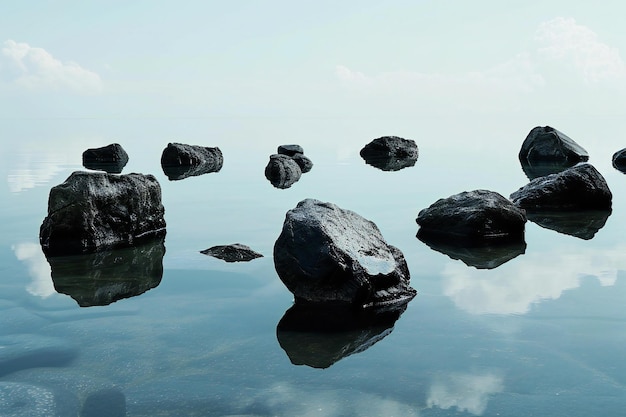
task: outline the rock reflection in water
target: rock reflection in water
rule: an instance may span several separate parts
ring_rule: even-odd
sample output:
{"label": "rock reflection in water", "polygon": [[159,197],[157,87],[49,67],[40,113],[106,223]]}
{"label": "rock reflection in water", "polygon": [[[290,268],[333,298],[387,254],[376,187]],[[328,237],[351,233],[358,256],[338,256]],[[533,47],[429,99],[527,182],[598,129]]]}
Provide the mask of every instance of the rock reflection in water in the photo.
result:
{"label": "rock reflection in water", "polygon": [[576,237],[581,239],[588,240],[592,239],[595,235],[605,224],[608,218],[611,214],[611,210],[602,210],[600,211],[595,210],[591,211],[559,212],[545,211],[547,212],[533,212],[527,211],[527,216],[528,220],[544,228],[556,231],[556,232]]}
{"label": "rock reflection in water", "polygon": [[528,179],[532,181],[533,179],[561,172],[572,167],[578,163],[577,161],[550,161],[532,162],[525,160],[520,160],[521,166]]}
{"label": "rock reflection in water", "polygon": [[451,240],[434,239],[427,235],[418,232],[417,238],[431,248],[436,251],[444,254],[455,260],[460,260],[468,266],[474,267],[478,269],[492,269],[496,268],[520,255],[524,254],[526,249],[526,244],[524,240],[516,240],[498,243],[470,244],[465,245],[463,241]]}
{"label": "rock reflection in water", "polygon": [[82,307],[109,305],[118,300],[139,295],[159,285],[163,274],[163,260],[165,249],[162,238],[145,245],[129,248],[98,252],[93,254],[57,257],[51,257],[47,259],[51,267],[51,274],[55,289],[59,293],[69,295]]}
{"label": "rock reflection in water", "polygon": [[347,356],[364,351],[390,334],[396,321],[406,309],[406,304],[394,309],[366,310],[355,309],[347,307],[307,304],[295,304],[284,314],[277,327],[277,340],[294,365],[305,365],[315,368],[327,368]]}
{"label": "rock reflection in water", "polygon": [[394,156],[384,156],[382,157],[363,157],[366,163],[367,164],[384,171],[398,171],[405,168],[412,167],[416,164],[417,157],[411,157],[401,158]]}

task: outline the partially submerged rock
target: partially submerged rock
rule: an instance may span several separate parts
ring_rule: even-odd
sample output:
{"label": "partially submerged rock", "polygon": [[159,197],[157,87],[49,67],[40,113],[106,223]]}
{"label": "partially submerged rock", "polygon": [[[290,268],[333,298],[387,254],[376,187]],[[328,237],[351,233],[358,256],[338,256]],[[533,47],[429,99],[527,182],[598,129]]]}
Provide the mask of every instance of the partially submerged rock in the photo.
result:
{"label": "partially submerged rock", "polygon": [[373,140],[362,148],[360,152],[361,157],[370,165],[385,171],[396,171],[408,167],[414,166],[418,158],[419,154],[418,148],[415,141],[402,138],[395,136],[385,136]]}
{"label": "partially submerged rock", "polygon": [[604,178],[593,166],[587,163],[582,163],[559,173],[537,178],[510,195],[514,204],[529,211],[548,210],[610,210],[612,202],[612,194]]}
{"label": "partially submerged rock", "polygon": [[134,246],[158,238],[165,237],[166,231],[160,185],[154,176],[134,173],[125,175],[118,175],[90,172],[73,172],[63,184],[53,187],[50,191],[48,205],[48,214],[40,228],[40,243],[45,254],[51,256],[90,253],[113,248]]}
{"label": "partially submerged rock", "polygon": [[461,239],[470,244],[490,241],[523,240],[524,230],[526,219],[525,212],[516,206],[510,201],[498,193],[486,190],[475,190],[457,194],[444,199],[440,199],[427,208],[420,211],[416,220],[420,228],[419,233],[432,240],[437,239]]}
{"label": "partially submerged rock", "polygon": [[159,285],[163,274],[163,259],[165,252],[165,247],[162,239],[157,239],[146,244],[136,247],[102,251],[92,254],[53,257],[47,258],[51,268],[51,275],[55,290],[59,293],[68,295],[76,301],[80,307],[101,306],[108,305],[121,299],[137,296]]}
{"label": "partially submerged rock", "polygon": [[227,262],[245,262],[262,257],[263,255],[253,250],[248,246],[237,243],[236,242],[235,244],[214,246],[210,248],[200,251],[200,253],[221,259]]}
{"label": "partially submerged rock", "polygon": [[401,251],[387,243],[374,223],[351,211],[342,209],[333,204],[310,199],[299,202],[297,207],[287,212],[282,231],[274,245],[274,262],[277,273],[288,289],[294,294],[296,302],[335,303],[364,307],[404,304],[412,299],[417,292],[409,286],[410,275],[407,264]]}
{"label": "partially submerged rock", "polygon": [[129,159],[128,155],[121,145],[116,143],[115,143],[99,148],[91,148],[84,151],[82,155],[83,166],[88,169],[103,171],[110,173],[121,173],[124,167],[127,163]]}
{"label": "partially submerged rock", "polygon": [[539,126],[532,129],[527,136],[522,145],[518,156],[521,162],[534,162],[545,161],[560,162],[566,164],[573,164],[583,161],[587,161],[589,158],[587,151],[573,140],[563,133],[549,126],[541,127]]}
{"label": "partially submerged rock", "polygon": [[380,310],[376,309],[358,310],[344,306],[321,306],[308,304],[304,305],[296,303],[285,313],[277,326],[277,340],[294,365],[305,365],[315,368],[327,368],[347,356],[364,351],[390,334],[395,323],[406,308],[406,304],[398,308],[389,310]]}
{"label": "partially submerged rock", "polygon": [[271,182],[274,187],[284,189],[290,187],[301,178],[302,172],[300,167],[293,158],[282,154],[272,154],[265,169],[265,177]]}
{"label": "partially submerged rock", "polygon": [[614,153],[612,157],[612,163],[613,167],[623,173],[626,173],[626,148],[624,148]]}
{"label": "partially submerged rock", "polygon": [[202,146],[177,143],[169,143],[162,153],[161,162],[162,168],[166,176],[171,180],[179,180],[190,177],[220,171],[223,165],[223,156],[221,150],[217,147],[206,147]]}

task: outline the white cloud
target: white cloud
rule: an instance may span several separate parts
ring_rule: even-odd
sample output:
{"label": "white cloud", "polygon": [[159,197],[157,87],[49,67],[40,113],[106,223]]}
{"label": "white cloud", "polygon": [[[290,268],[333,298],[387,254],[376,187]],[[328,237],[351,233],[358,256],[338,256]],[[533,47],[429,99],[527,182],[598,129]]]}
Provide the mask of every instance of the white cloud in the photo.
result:
{"label": "white cloud", "polygon": [[46,298],[56,293],[53,282],[51,278],[51,269],[39,245],[35,243],[20,243],[13,246],[12,248],[17,259],[27,264],[29,273],[33,281],[27,285],[26,289],[31,295]]}
{"label": "white cloud", "polygon": [[453,374],[437,378],[431,386],[427,400],[427,405],[429,408],[436,407],[443,409],[448,409],[455,407],[460,411],[465,411],[478,416],[482,415],[487,407],[490,395],[504,391],[504,386],[502,377],[489,373],[476,375],[470,374]]}
{"label": "white cloud", "polygon": [[585,81],[591,83],[606,80],[626,78],[626,66],[620,56],[619,50],[600,41],[598,35],[588,27],[577,24],[573,18],[558,17],[540,25],[536,32],[535,38],[539,45],[538,50],[539,56],[548,60],[559,61],[567,65],[571,65],[581,73]]}
{"label": "white cloud", "polygon": [[[612,286],[616,283],[618,270],[626,268],[626,262],[621,259],[626,247],[618,247],[611,250],[597,251],[587,251],[583,253],[545,254],[525,255],[510,263],[493,270],[478,270],[470,268],[459,262],[450,262],[443,268],[443,293],[451,298],[457,307],[472,314],[527,314],[532,305],[545,300],[556,300],[566,291],[580,287],[583,276],[595,277],[602,286]],[[609,270],[606,265],[612,265]]]}
{"label": "white cloud", "polygon": [[1,68],[5,78],[9,78],[9,81],[17,86],[33,91],[61,91],[66,90],[80,94],[95,94],[102,91],[103,85],[100,76],[96,73],[83,68],[75,62],[62,62],[42,48],[33,47],[26,43],[19,43],[12,40],[6,40],[3,45],[1,58],[2,62]]}

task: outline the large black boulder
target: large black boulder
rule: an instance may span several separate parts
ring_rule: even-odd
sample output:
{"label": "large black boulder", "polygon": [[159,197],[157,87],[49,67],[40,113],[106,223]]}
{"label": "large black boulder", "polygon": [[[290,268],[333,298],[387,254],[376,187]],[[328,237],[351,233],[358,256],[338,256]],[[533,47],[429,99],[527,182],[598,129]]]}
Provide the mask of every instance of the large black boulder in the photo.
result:
{"label": "large black boulder", "polygon": [[569,137],[556,129],[549,126],[541,127],[539,126],[532,129],[527,136],[522,145],[519,154],[519,159],[522,163],[553,162],[559,162],[565,165],[589,160],[589,156],[586,150]]}
{"label": "large black boulder", "polygon": [[48,261],[51,268],[51,275],[55,290],[59,293],[69,295],[82,307],[101,306],[110,304],[121,299],[137,296],[159,285],[163,274],[163,259],[166,249],[161,238],[139,246],[97,252],[88,254],[78,255],[49,257]]}
{"label": "large black boulder", "polygon": [[71,174],[65,182],[52,188],[49,195],[48,206],[48,213],[40,228],[40,243],[45,254],[49,256],[89,253],[113,248],[134,246],[152,239],[165,236],[166,232],[160,185],[154,176],[134,173],[123,175],[78,171]]}
{"label": "large black boulder", "polygon": [[288,289],[294,294],[296,302],[329,303],[349,304],[358,307],[374,307],[407,303],[417,292],[409,286],[410,274],[402,252],[385,241],[377,226],[354,212],[342,209],[332,203],[325,203],[312,199],[306,199],[287,212],[282,231],[274,245],[274,262],[277,273]]}
{"label": "large black boulder", "polygon": [[302,174],[302,170],[296,161],[292,157],[282,154],[272,154],[265,169],[265,176],[275,188],[285,189],[290,187],[300,179]]}
{"label": "large black boulder", "polygon": [[562,172],[534,179],[509,196],[515,205],[530,211],[547,210],[610,210],[612,202],[612,194],[604,178],[593,166],[587,163],[583,163],[567,169]]}
{"label": "large black boulder", "polygon": [[103,171],[110,173],[121,173],[124,167],[127,163],[129,159],[128,155],[121,145],[116,143],[115,143],[99,148],[91,148],[84,151],[82,155],[83,166],[88,169]]}
{"label": "large black boulder", "polygon": [[193,176],[197,176],[209,173],[220,171],[223,165],[223,156],[221,150],[217,147],[207,147],[196,145],[192,145],[177,143],[169,143],[162,153],[161,160],[162,169],[166,176],[171,180],[181,180]]}
{"label": "large black boulder", "polygon": [[517,207],[510,201],[498,193],[486,190],[473,190],[475,191],[464,192],[439,200],[419,212],[416,221],[420,227],[419,235],[430,240],[442,239],[447,240],[454,239],[468,245],[509,240],[519,241],[523,239],[526,217],[525,212]]}

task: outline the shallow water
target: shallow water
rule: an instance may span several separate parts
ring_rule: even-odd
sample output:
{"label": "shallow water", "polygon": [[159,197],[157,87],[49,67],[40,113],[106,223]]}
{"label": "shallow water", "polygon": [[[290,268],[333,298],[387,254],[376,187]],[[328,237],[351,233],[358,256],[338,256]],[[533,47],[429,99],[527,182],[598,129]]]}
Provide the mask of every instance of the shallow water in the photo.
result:
{"label": "shallow water", "polygon": [[[626,342],[625,223],[625,176],[611,167],[609,154],[620,145],[588,144],[568,130],[568,135],[586,147],[614,194],[612,214],[592,238],[563,234],[528,221],[523,249],[518,248],[495,269],[474,268],[417,240],[416,214],[436,200],[467,189],[486,188],[507,196],[528,181],[516,158],[518,148],[530,127],[507,131],[507,141],[502,143],[501,132],[480,132],[485,140],[473,146],[446,146],[442,141],[459,133],[450,126],[414,138],[421,150],[415,166],[388,173],[364,163],[357,151],[377,135],[364,134],[367,128],[335,121],[302,121],[302,136],[288,136],[296,121],[277,134],[274,120],[154,121],[55,120],[31,122],[2,121],[9,138],[4,142],[0,250],[0,416],[155,416],[206,415],[303,416],[560,415],[620,415],[626,406],[626,374],[623,363]],[[47,209],[48,191],[81,167],[82,150],[118,141],[131,157],[123,172],[153,173],[161,184],[168,228],[163,250],[153,249],[157,265],[148,272],[156,275],[130,290],[139,294],[114,301],[81,292],[82,307],[69,294],[77,283],[52,281],[51,269],[38,244],[38,231]],[[376,222],[386,240],[404,252],[417,296],[400,316],[364,327],[357,317],[333,334],[290,334],[277,328],[292,305],[292,298],[273,270],[272,249],[287,210],[308,197],[337,204]],[[220,172],[170,182],[160,168],[160,153],[169,141],[221,147],[225,164]],[[275,189],[262,175],[269,156],[282,143],[300,143],[315,166],[288,190]],[[248,263],[228,263],[199,253],[210,246],[240,242],[265,255]],[[88,266],[67,266],[79,275],[90,271]]]}

